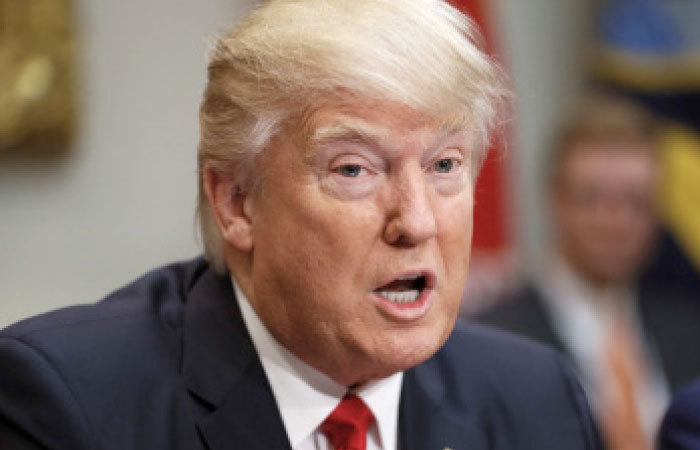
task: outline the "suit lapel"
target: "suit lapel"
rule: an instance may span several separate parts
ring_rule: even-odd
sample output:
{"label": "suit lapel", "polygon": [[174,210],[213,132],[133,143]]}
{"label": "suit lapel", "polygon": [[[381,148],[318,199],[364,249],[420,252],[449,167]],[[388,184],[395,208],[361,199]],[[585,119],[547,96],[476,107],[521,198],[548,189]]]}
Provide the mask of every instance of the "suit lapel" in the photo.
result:
{"label": "suit lapel", "polygon": [[[529,284],[526,288],[522,301],[521,308],[522,314],[520,320],[528,320],[525,330],[530,330],[530,335],[535,339],[545,343],[553,347],[562,353],[567,354],[567,349],[555,329],[553,320],[545,305],[546,301],[542,296],[546,295],[533,285]],[[522,333],[527,336],[529,333]]]}
{"label": "suit lapel", "polygon": [[274,398],[268,385],[262,367],[258,364],[251,364],[245,374],[240,377],[216,411],[201,421],[199,425],[200,431],[211,450],[249,449],[254,450],[290,449],[290,445],[279,413]]}
{"label": "suit lapel", "polygon": [[697,345],[700,341],[700,329],[697,325],[700,318],[700,306],[696,298],[692,298],[684,293],[668,288],[662,290],[642,285],[639,297],[639,309],[647,345],[656,356],[672,391],[678,388],[698,374],[700,370],[700,353],[697,349]]}
{"label": "suit lapel", "polygon": [[209,413],[204,415],[198,423],[198,429],[211,450],[252,449],[289,449],[290,445],[278,408],[261,364],[250,339],[234,296],[230,281],[227,276],[220,276],[208,269],[193,288],[187,300],[183,357],[183,377],[190,392],[207,406]]}
{"label": "suit lapel", "polygon": [[399,414],[399,449],[404,450],[483,450],[489,449],[488,440],[484,433],[485,427],[479,424],[476,408],[466,408],[460,411],[453,411],[445,396],[449,395],[443,379],[437,379],[429,366],[435,363],[434,357],[424,363],[405,372],[401,394]]}

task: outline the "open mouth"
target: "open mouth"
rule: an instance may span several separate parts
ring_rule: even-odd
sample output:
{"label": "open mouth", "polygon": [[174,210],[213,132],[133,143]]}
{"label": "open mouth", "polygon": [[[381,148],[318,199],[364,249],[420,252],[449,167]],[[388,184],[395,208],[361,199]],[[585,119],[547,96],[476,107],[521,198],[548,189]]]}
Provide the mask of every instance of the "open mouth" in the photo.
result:
{"label": "open mouth", "polygon": [[395,304],[407,304],[415,302],[419,299],[422,292],[426,289],[428,281],[425,275],[413,275],[403,276],[396,279],[385,285],[380,287],[373,292]]}

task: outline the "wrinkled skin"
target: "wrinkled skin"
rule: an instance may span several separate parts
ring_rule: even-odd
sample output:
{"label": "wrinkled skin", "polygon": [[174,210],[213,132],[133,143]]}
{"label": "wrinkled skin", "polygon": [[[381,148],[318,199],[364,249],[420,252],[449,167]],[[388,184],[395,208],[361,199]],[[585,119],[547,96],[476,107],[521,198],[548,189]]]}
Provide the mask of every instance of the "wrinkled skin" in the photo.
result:
{"label": "wrinkled skin", "polygon": [[[218,214],[222,233],[231,247],[228,263],[254,308],[272,335],[294,354],[343,385],[355,385],[412,367],[430,357],[444,342],[454,326],[467,273],[472,231],[473,188],[467,133],[442,128],[437,121],[396,103],[332,103],[313,112],[303,128],[305,135],[282,131],[262,153],[257,163],[263,177],[259,189],[245,195],[242,206],[229,208],[241,217],[227,224],[225,206]],[[416,305],[399,308],[377,294],[377,289],[405,274],[427,274],[432,283]]]}

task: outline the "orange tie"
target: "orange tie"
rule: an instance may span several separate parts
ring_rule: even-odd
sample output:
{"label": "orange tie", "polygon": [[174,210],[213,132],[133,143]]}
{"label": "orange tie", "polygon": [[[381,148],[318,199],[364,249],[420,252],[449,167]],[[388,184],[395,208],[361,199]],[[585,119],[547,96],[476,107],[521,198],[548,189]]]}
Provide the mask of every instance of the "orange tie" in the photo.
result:
{"label": "orange tie", "polygon": [[325,434],[336,450],[366,450],[366,438],[368,427],[374,422],[374,416],[368,407],[360,398],[353,394],[346,394],[343,399],[329,416],[324,421],[321,425],[321,429]]}
{"label": "orange tie", "polygon": [[601,414],[603,433],[610,450],[647,450],[651,448],[651,444],[644,432],[639,415],[639,411],[636,399],[636,393],[645,376],[645,366],[640,347],[631,334],[630,327],[624,320],[618,320],[608,338],[605,357],[610,376],[609,381],[611,385],[603,387],[604,391]]}

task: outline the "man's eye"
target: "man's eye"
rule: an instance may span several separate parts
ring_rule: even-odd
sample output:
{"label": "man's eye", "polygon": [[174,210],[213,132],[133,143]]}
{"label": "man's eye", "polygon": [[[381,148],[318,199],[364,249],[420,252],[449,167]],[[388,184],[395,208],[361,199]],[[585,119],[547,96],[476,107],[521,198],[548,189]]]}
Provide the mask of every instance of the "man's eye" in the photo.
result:
{"label": "man's eye", "polygon": [[436,172],[441,173],[448,173],[453,170],[456,163],[454,159],[445,158],[439,160],[434,163],[433,168]]}
{"label": "man's eye", "polygon": [[348,164],[340,166],[335,170],[340,174],[345,177],[355,177],[359,176],[362,170],[362,166],[354,164]]}

